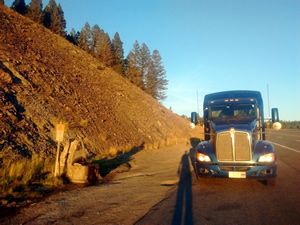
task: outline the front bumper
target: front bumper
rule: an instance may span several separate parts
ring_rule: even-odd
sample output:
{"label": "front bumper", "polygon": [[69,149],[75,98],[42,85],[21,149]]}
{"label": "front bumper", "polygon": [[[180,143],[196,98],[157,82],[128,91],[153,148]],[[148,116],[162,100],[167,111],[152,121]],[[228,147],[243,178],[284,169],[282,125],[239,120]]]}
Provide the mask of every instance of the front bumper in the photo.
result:
{"label": "front bumper", "polygon": [[229,172],[234,172],[232,171],[241,172],[245,172],[246,176],[246,178],[253,178],[262,179],[276,177],[277,173],[277,165],[275,164],[268,165],[258,164],[211,164],[195,162],[194,164],[194,168],[197,176],[221,177],[229,177]]}

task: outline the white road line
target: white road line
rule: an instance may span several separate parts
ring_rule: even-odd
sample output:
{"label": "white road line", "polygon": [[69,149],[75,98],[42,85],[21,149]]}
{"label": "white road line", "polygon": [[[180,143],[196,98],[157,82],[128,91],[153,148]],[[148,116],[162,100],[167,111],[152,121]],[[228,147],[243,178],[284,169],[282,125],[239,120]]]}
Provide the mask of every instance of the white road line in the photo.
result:
{"label": "white road line", "polygon": [[300,151],[293,148],[288,147],[280,144],[278,143],[272,142],[273,144],[284,148],[288,150],[293,151],[299,153],[300,153]]}

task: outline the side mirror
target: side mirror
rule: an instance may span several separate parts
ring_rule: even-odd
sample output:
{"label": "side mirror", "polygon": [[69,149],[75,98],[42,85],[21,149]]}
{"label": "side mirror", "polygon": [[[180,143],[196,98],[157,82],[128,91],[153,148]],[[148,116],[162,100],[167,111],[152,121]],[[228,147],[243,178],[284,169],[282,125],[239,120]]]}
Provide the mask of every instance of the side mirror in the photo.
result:
{"label": "side mirror", "polygon": [[198,122],[198,116],[197,112],[192,112],[191,115],[191,123],[195,124],[195,126]]}
{"label": "side mirror", "polygon": [[279,115],[278,108],[272,108],[271,111],[272,119],[272,123],[280,122],[279,121]]}
{"label": "side mirror", "polygon": [[271,109],[272,123],[272,128],[275,130],[280,130],[282,126],[282,125],[279,121],[279,115],[278,108],[273,108]]}

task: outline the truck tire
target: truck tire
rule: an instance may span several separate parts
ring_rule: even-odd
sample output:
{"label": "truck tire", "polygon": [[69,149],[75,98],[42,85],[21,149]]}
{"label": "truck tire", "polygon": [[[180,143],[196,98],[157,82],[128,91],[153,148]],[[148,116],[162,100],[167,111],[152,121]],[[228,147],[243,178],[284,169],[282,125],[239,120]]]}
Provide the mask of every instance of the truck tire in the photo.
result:
{"label": "truck tire", "polygon": [[263,183],[264,185],[273,187],[276,186],[276,178],[268,178],[270,179],[263,180]]}

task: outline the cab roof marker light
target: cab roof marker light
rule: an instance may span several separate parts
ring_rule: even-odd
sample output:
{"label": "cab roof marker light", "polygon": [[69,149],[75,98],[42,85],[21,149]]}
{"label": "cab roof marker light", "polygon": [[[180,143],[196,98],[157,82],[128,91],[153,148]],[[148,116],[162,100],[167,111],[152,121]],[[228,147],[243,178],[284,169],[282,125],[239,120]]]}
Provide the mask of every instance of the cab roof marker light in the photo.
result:
{"label": "cab roof marker light", "polygon": [[235,99],[236,102],[240,101],[238,100],[240,99]]}
{"label": "cab roof marker light", "polygon": [[225,102],[228,102],[230,100],[226,99],[225,98]]}

